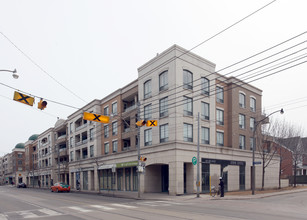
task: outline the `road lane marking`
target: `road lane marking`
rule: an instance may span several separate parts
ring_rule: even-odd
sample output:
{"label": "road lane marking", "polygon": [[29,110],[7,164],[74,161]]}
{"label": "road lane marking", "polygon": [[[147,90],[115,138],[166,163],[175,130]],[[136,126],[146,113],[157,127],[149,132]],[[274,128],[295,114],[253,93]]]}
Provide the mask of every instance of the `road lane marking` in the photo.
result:
{"label": "road lane marking", "polygon": [[4,214],[0,214],[0,220],[7,220],[7,218]]}
{"label": "road lane marking", "polygon": [[123,208],[138,208],[136,206],[132,206],[121,204],[112,204],[110,205],[115,206]]}
{"label": "road lane marking", "polygon": [[20,215],[24,218],[35,218],[39,217],[39,216],[35,214],[30,211],[18,211],[20,212],[15,212]]}
{"label": "road lane marking", "polygon": [[99,205],[92,205],[90,206],[98,209],[109,210],[114,210],[115,208],[105,206]]}
{"label": "road lane marking", "polygon": [[72,207],[68,207],[68,208],[81,212],[85,212],[83,213],[87,212],[91,212],[93,210],[85,209],[80,207],[74,206],[70,206]]}

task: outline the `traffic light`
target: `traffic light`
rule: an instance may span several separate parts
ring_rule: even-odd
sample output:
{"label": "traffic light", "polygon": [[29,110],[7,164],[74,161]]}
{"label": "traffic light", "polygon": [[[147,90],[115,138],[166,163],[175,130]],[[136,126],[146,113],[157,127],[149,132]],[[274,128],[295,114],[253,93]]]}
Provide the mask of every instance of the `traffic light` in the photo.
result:
{"label": "traffic light", "polygon": [[136,122],[137,127],[138,126],[142,126],[146,125],[147,122],[144,120],[140,120]]}
{"label": "traffic light", "polygon": [[47,104],[47,103],[45,100],[44,102],[42,98],[38,104],[38,109],[41,109],[42,110],[46,108]]}
{"label": "traffic light", "polygon": [[140,161],[144,162],[148,159],[146,157],[142,156],[140,157]]}

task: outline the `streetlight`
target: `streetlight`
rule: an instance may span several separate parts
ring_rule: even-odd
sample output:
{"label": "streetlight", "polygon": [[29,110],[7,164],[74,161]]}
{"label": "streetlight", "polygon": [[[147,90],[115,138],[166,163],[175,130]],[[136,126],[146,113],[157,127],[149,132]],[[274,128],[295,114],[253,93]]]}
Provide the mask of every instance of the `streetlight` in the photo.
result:
{"label": "streetlight", "polygon": [[14,79],[18,79],[19,75],[15,73],[17,73],[17,70],[15,69],[13,70],[0,70],[1,71],[9,72],[14,73],[12,75]]}
{"label": "streetlight", "polygon": [[258,125],[270,116],[278,112],[280,112],[281,115],[282,113],[283,115],[284,111],[282,107],[281,110],[278,110],[271,113],[264,118],[259,121],[255,122],[255,126],[253,132],[253,138],[254,144],[253,148],[252,169],[252,195],[255,195],[255,154],[256,142],[255,135]]}

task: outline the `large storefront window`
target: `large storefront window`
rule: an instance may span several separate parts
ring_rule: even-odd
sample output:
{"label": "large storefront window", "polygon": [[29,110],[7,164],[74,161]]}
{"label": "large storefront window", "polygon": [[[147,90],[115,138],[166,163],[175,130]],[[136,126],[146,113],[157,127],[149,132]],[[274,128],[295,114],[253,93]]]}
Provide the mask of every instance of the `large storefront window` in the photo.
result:
{"label": "large storefront window", "polygon": [[126,168],[125,171],[125,181],[126,191],[131,191],[131,168]]}
{"label": "large storefront window", "polygon": [[133,191],[138,191],[138,179],[137,168],[135,167],[133,167]]}
{"label": "large storefront window", "polygon": [[112,174],[111,169],[104,169],[102,172],[102,189],[107,190],[111,190],[112,188]]}
{"label": "large storefront window", "polygon": [[83,173],[83,190],[88,190],[88,171],[83,171],[82,175]]}
{"label": "large storefront window", "polygon": [[122,187],[123,179],[123,169],[117,169],[117,190],[121,191],[122,189],[123,191],[123,185]]}

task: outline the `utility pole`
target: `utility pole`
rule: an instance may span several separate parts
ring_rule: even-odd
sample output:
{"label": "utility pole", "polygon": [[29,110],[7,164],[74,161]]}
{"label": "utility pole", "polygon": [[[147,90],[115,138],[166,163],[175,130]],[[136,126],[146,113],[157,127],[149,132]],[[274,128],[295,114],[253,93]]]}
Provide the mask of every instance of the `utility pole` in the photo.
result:
{"label": "utility pole", "polygon": [[[137,148],[138,166],[139,169],[140,163],[140,126],[138,126],[138,130],[137,135],[138,139]],[[142,197],[141,196],[140,193],[141,195],[140,186],[140,170],[138,170],[138,198]],[[141,120],[140,119],[140,104],[138,101],[137,106],[137,121]]]}
{"label": "utility pole", "polygon": [[57,151],[58,155],[58,182],[60,182],[60,158],[59,149],[59,145],[57,145],[58,153]]}
{"label": "utility pole", "polygon": [[32,183],[34,189],[34,154],[32,154]]}
{"label": "utility pole", "polygon": [[197,197],[200,197],[200,174],[199,176],[200,169],[199,165],[200,161],[199,149],[200,145],[200,114],[198,111],[198,132],[197,147]]}

